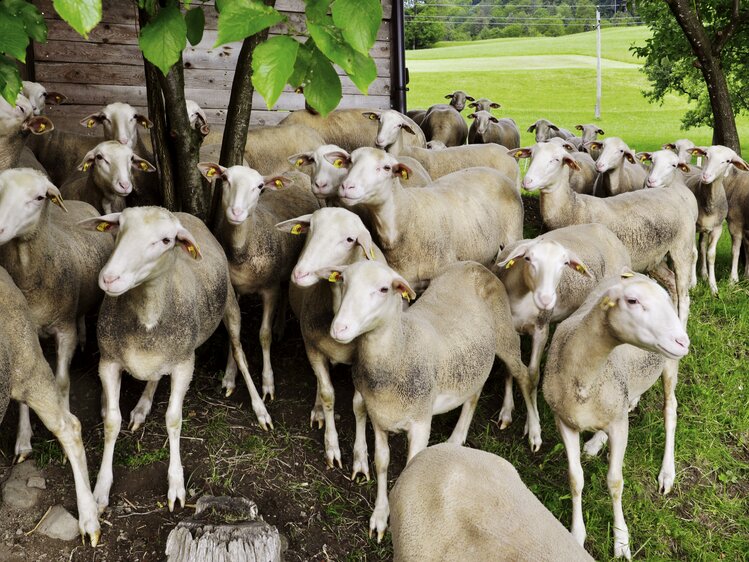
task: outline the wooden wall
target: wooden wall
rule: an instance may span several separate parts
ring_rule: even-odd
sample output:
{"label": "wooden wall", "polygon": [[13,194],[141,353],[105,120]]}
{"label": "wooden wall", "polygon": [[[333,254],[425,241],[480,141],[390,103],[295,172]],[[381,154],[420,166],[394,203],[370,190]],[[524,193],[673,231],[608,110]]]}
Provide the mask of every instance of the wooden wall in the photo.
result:
{"label": "wooden wall", "polygon": [[[128,0],[103,0],[103,19],[86,41],[56,15],[51,0],[34,0],[46,19],[49,30],[47,43],[33,45],[33,72],[36,80],[51,90],[65,94],[69,99],[65,105],[48,108],[47,112],[59,127],[84,131],[77,123],[83,117],[114,101],[126,102],[145,112],[147,103],[142,57],[137,45],[138,26],[135,3]],[[201,43],[194,47],[188,44],[183,54],[185,69],[186,97],[195,101],[204,108],[212,125],[223,125],[240,44],[236,42],[213,49],[217,34],[217,15],[211,2],[205,2],[206,29]],[[391,0],[382,0],[383,18],[372,53],[378,70],[378,77],[370,86],[368,95],[363,95],[345,75],[341,77],[344,95],[339,107],[363,107],[379,109],[390,107],[390,34]],[[262,98],[255,93],[251,124],[256,125],[272,125],[278,123],[289,111],[304,108],[304,98],[287,87],[275,106],[269,109]],[[276,8],[285,13],[296,28],[302,27],[304,0],[277,0]],[[285,33],[285,25],[281,24],[271,29],[271,35]]]}

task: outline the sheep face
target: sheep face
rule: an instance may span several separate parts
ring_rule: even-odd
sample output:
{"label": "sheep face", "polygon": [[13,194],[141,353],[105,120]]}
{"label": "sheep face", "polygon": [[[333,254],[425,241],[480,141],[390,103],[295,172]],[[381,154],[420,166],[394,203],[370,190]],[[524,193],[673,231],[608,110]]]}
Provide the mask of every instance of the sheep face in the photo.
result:
{"label": "sheep face", "polygon": [[467,95],[464,91],[459,90],[445,96],[445,98],[450,100],[449,104],[453,107],[460,113],[465,107],[467,101],[475,101],[473,97]]}
{"label": "sheep face", "polygon": [[34,115],[39,115],[44,112],[46,104],[60,104],[68,98],[64,95],[56,92],[48,92],[42,84],[36,82],[22,81],[22,94],[27,97],[32,107]]}
{"label": "sheep face", "polygon": [[204,110],[193,100],[186,100],[186,105],[190,127],[194,129],[198,129],[203,136],[207,136],[210,132],[210,128],[207,122],[207,116]]}
{"label": "sheep face", "polygon": [[112,194],[119,197],[124,197],[131,193],[133,188],[132,170],[140,170],[146,172],[155,172],[155,167],[145,160],[134,154],[131,148],[116,141],[104,141],[86,154],[78,169],[82,171],[89,171],[93,174],[96,185],[105,188]]}
{"label": "sheep face", "polygon": [[588,144],[592,149],[599,145],[603,148],[596,162],[596,170],[601,173],[618,168],[624,165],[625,159],[631,163],[635,163],[635,156],[626,143],[621,139],[617,137],[611,137],[600,143],[593,142]]}
{"label": "sheep face", "polygon": [[544,189],[556,185],[559,174],[570,172],[562,169],[566,165],[575,170],[579,170],[579,166],[566,150],[561,146],[554,143],[539,143],[530,148],[522,148],[509,151],[509,154],[517,158],[523,158],[532,157],[527,171],[522,183],[523,188],[530,191]]}
{"label": "sheep face", "polygon": [[495,124],[499,123],[499,120],[488,112],[486,111],[477,111],[467,116],[470,119],[475,119],[476,132],[481,135],[485,134],[491,122]]}
{"label": "sheep face", "polygon": [[678,155],[680,161],[688,163],[691,161],[692,155],[691,150],[697,146],[691,141],[687,139],[679,139],[672,143],[669,143],[662,145],[662,149],[672,151]]}
{"label": "sheep face", "polygon": [[545,119],[539,119],[528,128],[528,132],[535,132],[535,139],[537,143],[545,142],[554,137],[559,130],[557,126]]}
{"label": "sheep face", "polygon": [[254,169],[239,165],[226,168],[214,163],[199,163],[198,167],[205,178],[210,181],[219,178],[223,181],[222,203],[228,222],[233,225],[240,225],[248,218],[257,205],[262,190],[266,188],[273,189],[282,189],[288,179],[282,176],[276,176],[265,178]]}
{"label": "sheep face", "polygon": [[414,299],[415,294],[404,278],[387,266],[378,262],[365,261],[346,266],[319,270],[317,275],[332,282],[342,282],[342,290],[341,305],[333,320],[330,330],[331,337],[341,343],[348,343],[358,336],[374,329],[401,310],[401,298]]}
{"label": "sheep face", "polygon": [[26,168],[16,168],[0,172],[0,246],[15,238],[27,236],[35,230],[48,201],[56,204],[64,209],[60,191],[41,172]]}
{"label": "sheep face", "polygon": [[606,291],[598,305],[605,313],[613,334],[619,341],[633,345],[649,351],[659,353],[670,359],[679,359],[687,354],[690,342],[670,298],[665,290],[656,283],[643,275],[628,271],[622,274],[622,279]]}
{"label": "sheep face", "polygon": [[537,240],[521,244],[505,259],[497,264],[498,268],[510,269],[514,267],[522,267],[524,280],[532,292],[534,303],[539,310],[553,310],[557,300],[557,290],[563,273],[566,268],[572,269],[583,275],[592,276],[587,267],[579,257],[556,241],[546,240]]}
{"label": "sheep face", "polygon": [[16,100],[16,106],[12,107],[5,99],[0,97],[0,136],[9,136],[14,135],[22,131],[29,131],[35,134],[43,134],[52,131],[54,127],[53,123],[46,116],[35,116],[31,104],[27,98],[20,93]]}
{"label": "sheep face", "polygon": [[346,163],[348,172],[339,189],[339,196],[344,205],[351,206],[362,203],[375,205],[383,203],[387,199],[403,170],[408,170],[405,166],[399,163],[395,157],[381,150],[363,147],[352,152],[350,162]]}
{"label": "sheep face", "polygon": [[732,165],[743,171],[749,171],[749,167],[746,162],[742,159],[731,149],[727,147],[719,145],[716,145],[705,148],[694,147],[690,151],[693,156],[699,156],[704,157],[701,177],[700,179],[702,183],[709,184],[713,182],[718,178],[727,174]]}
{"label": "sheep face", "polygon": [[[294,166],[300,167],[310,165],[314,168],[311,179],[311,188],[314,195],[319,199],[328,199],[337,195],[338,189],[347,173],[347,169],[343,164],[349,157],[348,153],[336,145],[324,145],[319,147],[313,152],[300,153],[289,157],[289,162]],[[329,160],[327,156],[336,153],[342,153],[346,157],[341,159],[335,158]]]}
{"label": "sheep face", "polygon": [[116,141],[131,148],[135,148],[138,139],[137,134],[137,126],[139,125],[145,128],[149,128],[153,125],[148,118],[143,115],[137,113],[133,107],[125,103],[116,102],[106,106],[99,112],[88,116],[81,120],[81,125],[91,129],[100,123],[104,128],[104,135],[106,139]]}
{"label": "sheep face", "polygon": [[674,175],[678,169],[687,172],[690,170],[689,166],[685,163],[679,160],[678,155],[669,150],[662,150],[651,153],[639,153],[637,156],[641,161],[648,160],[652,162],[646,182],[646,187],[651,188],[666,187],[671,185],[674,179]]}
{"label": "sheep face", "polygon": [[589,124],[578,124],[575,128],[581,132],[582,144],[597,140],[598,135],[605,135],[604,131],[595,125]]}
{"label": "sheep face", "polygon": [[117,234],[114,251],[99,274],[99,286],[108,296],[118,296],[146,282],[162,275],[170,269],[176,258],[176,253],[184,251],[193,259],[201,259],[200,251],[192,235],[185,229],[174,215],[165,209],[157,207],[137,207],[125,209],[122,213],[115,213],[85,220],[78,224],[88,229]]}
{"label": "sheep face", "polygon": [[279,223],[276,228],[294,233],[308,232],[304,247],[292,272],[291,279],[297,286],[305,287],[313,285],[320,280],[314,273],[330,263],[344,264],[353,261],[362,250],[368,259],[374,259],[375,252],[371,235],[359,217],[346,209],[333,207],[318,209],[312,214]]}
{"label": "sheep face", "polygon": [[467,105],[471,108],[473,108],[477,111],[485,111],[490,112],[491,109],[498,109],[502,106],[498,103],[494,102],[487,98],[481,98]]}
{"label": "sheep face", "polygon": [[365,116],[373,117],[379,120],[379,124],[375,144],[376,148],[387,149],[396,143],[403,131],[409,134],[417,134],[405,120],[403,115],[397,111],[393,110],[387,110],[379,113],[370,112],[365,114]]}

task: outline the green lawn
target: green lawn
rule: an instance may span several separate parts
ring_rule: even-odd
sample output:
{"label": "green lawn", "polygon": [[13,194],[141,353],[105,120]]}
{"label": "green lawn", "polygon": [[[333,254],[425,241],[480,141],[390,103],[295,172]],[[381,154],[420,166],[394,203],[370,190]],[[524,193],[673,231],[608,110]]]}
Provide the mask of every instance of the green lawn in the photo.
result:
{"label": "green lawn", "polygon": [[[689,332],[692,342],[690,354],[681,362],[676,450],[677,480],[673,493],[665,498],[658,494],[656,481],[664,448],[661,385],[648,392],[630,418],[630,437],[625,462],[624,513],[630,528],[633,555],[642,560],[749,560],[749,281],[731,287],[727,282],[730,259],[730,239],[726,228],[718,248],[717,269],[720,297],[712,298],[703,281],[693,290]],[[558,38],[507,39],[439,45],[436,49],[406,53],[410,76],[409,107],[416,108],[442,102],[446,93],[462,88],[475,97],[488,97],[504,105],[496,114],[513,117],[521,127],[523,145],[534,142],[525,129],[540,116],[566,127],[593,121],[595,97],[595,34],[589,33]],[[710,144],[711,133],[708,128],[681,131],[679,121],[688,104],[674,95],[661,106],[649,104],[640,93],[648,84],[628,46],[647,37],[646,28],[606,29],[603,34],[604,70],[601,126],[610,136],[621,136],[636,150],[656,149],[666,141],[687,137],[699,144]],[[548,407],[540,401],[545,446],[540,454],[531,454],[522,438],[510,446],[487,418],[497,413],[496,397],[482,398],[469,439],[470,443],[505,457],[517,467],[525,482],[563,523],[569,526],[571,509],[566,474],[566,458]],[[606,486],[606,456],[583,461],[587,485],[582,496],[588,535],[586,546],[596,559],[609,560],[613,552],[611,504]],[[749,143],[749,118],[739,120],[741,139]],[[524,408],[516,395],[519,406],[514,424],[523,425]],[[432,442],[448,436],[437,433]]]}
{"label": "green lawn", "polygon": [[[601,121],[594,121],[596,86],[595,32],[555,38],[529,38],[489,40],[466,43],[442,44],[436,48],[418,51],[407,51],[407,64],[410,76],[408,99],[408,108],[420,108],[444,101],[444,95],[460,88],[475,97],[487,97],[503,105],[495,114],[514,118],[521,129],[521,144],[533,143],[533,135],[525,131],[529,125],[543,117],[571,130],[578,123],[597,123],[608,135],[621,137],[635,150],[655,150],[663,143],[686,137],[698,144],[710,144],[712,131],[705,126],[687,131],[680,129],[680,120],[688,106],[685,99],[672,95],[668,96],[663,105],[650,104],[641,93],[648,88],[648,83],[629,47],[648,38],[648,30],[643,27],[605,29],[602,34],[603,76]],[[749,118],[743,116],[739,121],[740,134],[743,139],[749,138]]]}

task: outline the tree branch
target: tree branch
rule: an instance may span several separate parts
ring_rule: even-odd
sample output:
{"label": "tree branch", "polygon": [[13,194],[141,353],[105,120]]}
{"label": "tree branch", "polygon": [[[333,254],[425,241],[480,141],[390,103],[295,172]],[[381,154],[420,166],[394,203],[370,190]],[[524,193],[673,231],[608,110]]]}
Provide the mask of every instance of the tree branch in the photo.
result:
{"label": "tree branch", "polygon": [[716,40],[712,47],[712,51],[715,56],[719,56],[728,40],[732,37],[741,25],[749,21],[749,12],[745,12],[741,13],[739,7],[739,0],[733,0],[733,4],[732,13],[729,19],[729,23],[723,28],[716,32]]}

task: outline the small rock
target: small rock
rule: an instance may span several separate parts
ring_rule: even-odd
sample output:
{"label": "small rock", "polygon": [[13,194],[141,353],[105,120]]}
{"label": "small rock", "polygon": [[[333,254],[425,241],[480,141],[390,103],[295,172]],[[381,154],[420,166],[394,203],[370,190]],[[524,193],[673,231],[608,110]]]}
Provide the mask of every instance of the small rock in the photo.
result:
{"label": "small rock", "polygon": [[26,486],[30,488],[46,489],[46,480],[39,476],[33,476],[28,479]]}
{"label": "small rock", "polygon": [[27,486],[27,482],[34,477],[41,477],[41,473],[37,470],[33,460],[28,460],[20,464],[14,466],[8,479],[3,486],[2,494],[4,503],[10,507],[18,509],[29,509],[35,506],[39,502],[41,491],[37,488]]}
{"label": "small rock", "polygon": [[67,541],[71,541],[77,539],[79,535],[78,521],[61,505],[55,505],[49,512],[36,531],[48,537]]}

